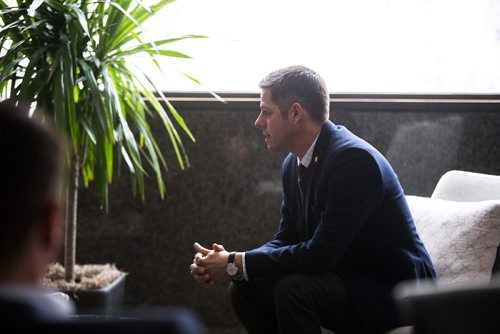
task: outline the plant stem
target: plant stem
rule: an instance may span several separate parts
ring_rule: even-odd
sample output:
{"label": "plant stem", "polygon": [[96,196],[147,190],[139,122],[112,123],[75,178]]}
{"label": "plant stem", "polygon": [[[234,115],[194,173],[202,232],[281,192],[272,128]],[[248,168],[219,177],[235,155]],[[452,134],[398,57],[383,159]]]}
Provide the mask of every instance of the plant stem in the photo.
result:
{"label": "plant stem", "polygon": [[68,197],[67,206],[65,237],[65,255],[64,259],[65,275],[65,280],[69,282],[74,280],[75,276],[74,271],[75,264],[77,221],[77,209],[79,180],[80,164],[80,157],[78,152],[73,152],[71,156],[69,178],[69,184],[67,196]]}

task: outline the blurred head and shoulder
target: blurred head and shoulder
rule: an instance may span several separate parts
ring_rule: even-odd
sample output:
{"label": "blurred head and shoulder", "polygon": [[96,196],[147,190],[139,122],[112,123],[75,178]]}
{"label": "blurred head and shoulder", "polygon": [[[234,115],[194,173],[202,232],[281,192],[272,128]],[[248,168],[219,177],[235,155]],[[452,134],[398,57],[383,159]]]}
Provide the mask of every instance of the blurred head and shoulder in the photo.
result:
{"label": "blurred head and shoulder", "polygon": [[[2,318],[8,315],[15,318],[17,306],[25,312],[41,312],[40,316],[50,316],[51,311],[68,313],[54,298],[46,299],[48,292],[41,288],[40,284],[47,267],[57,255],[62,241],[62,219],[61,180],[63,161],[63,150],[61,141],[55,133],[48,125],[28,116],[28,111],[7,102],[0,102],[0,173],[1,177],[0,194],[0,306]],[[37,303],[42,306],[37,310]],[[30,316],[25,314],[26,320]]]}
{"label": "blurred head and shoulder", "polygon": [[62,241],[62,198],[61,194],[64,154],[62,142],[53,129],[47,124],[28,116],[28,111],[5,102],[0,102],[0,196],[0,322],[0,332],[8,328],[15,331],[21,328],[22,332],[81,333],[93,332],[148,333],[171,333],[180,334],[203,333],[203,327],[195,314],[189,310],[180,308],[164,309],[130,310],[124,318],[119,314],[115,317],[93,315],[89,318],[74,314],[74,307],[72,302],[62,299],[59,293],[42,288],[40,284],[47,267],[57,255]]}
{"label": "blurred head and shoulder", "polygon": [[62,170],[62,146],[56,134],[46,125],[33,118],[29,117],[27,111],[3,101],[0,105],[0,155],[2,162],[0,166],[0,174],[2,178],[0,193],[0,283],[11,285],[36,285],[43,274],[47,265],[54,259],[60,246],[62,227],[60,185]]}

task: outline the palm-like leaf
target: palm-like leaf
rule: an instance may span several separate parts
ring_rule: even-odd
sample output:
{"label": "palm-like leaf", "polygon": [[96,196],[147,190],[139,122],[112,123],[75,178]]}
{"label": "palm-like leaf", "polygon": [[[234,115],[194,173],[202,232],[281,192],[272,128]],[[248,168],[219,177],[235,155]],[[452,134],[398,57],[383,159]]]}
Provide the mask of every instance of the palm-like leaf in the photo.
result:
{"label": "palm-like leaf", "polygon": [[29,2],[17,1],[17,5],[10,6],[4,1],[0,1],[0,91],[4,97],[29,105],[36,104],[38,108],[51,113],[59,130],[69,138],[68,161],[78,164],[85,186],[95,181],[103,206],[108,209],[108,184],[112,182],[115,154],[121,156],[118,161],[124,160],[131,175],[133,193],[138,191],[143,199],[145,195],[144,183],[148,168],[155,173],[160,196],[165,195],[165,186],[161,172],[167,169],[167,164],[148,123],[148,115],[156,113],[163,123],[181,168],[189,164],[177,127],[181,129],[190,139],[194,138],[182,118],[150,79],[141,71],[131,71],[126,63],[127,58],[138,53],[149,55],[149,61],[159,67],[154,57],[175,57],[190,58],[184,54],[166,47],[179,40],[205,37],[198,35],[189,35],[156,41],[141,39],[142,25],[158,11],[173,1],[161,0],[147,8],[138,0],[39,0]]}

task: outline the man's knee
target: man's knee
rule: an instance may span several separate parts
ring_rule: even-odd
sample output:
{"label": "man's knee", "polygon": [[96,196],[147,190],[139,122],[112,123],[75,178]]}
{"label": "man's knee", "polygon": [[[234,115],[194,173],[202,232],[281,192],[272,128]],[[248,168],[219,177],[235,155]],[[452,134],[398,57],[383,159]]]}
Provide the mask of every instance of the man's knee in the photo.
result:
{"label": "man's knee", "polygon": [[275,290],[275,299],[278,304],[281,301],[293,299],[298,300],[306,300],[308,292],[307,283],[306,283],[308,278],[307,275],[301,274],[292,274],[283,277],[279,279],[276,285]]}

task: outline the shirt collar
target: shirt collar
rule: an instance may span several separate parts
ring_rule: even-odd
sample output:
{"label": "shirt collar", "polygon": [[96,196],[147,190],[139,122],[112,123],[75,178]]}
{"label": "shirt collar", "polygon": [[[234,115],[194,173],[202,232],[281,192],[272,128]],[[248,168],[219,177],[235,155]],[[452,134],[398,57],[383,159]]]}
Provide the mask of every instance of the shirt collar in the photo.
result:
{"label": "shirt collar", "polygon": [[299,159],[297,156],[297,165],[303,164],[302,165],[307,168],[310,164],[312,159],[313,154],[315,145],[319,136],[319,134],[318,134],[314,141],[305,154],[302,159]]}

